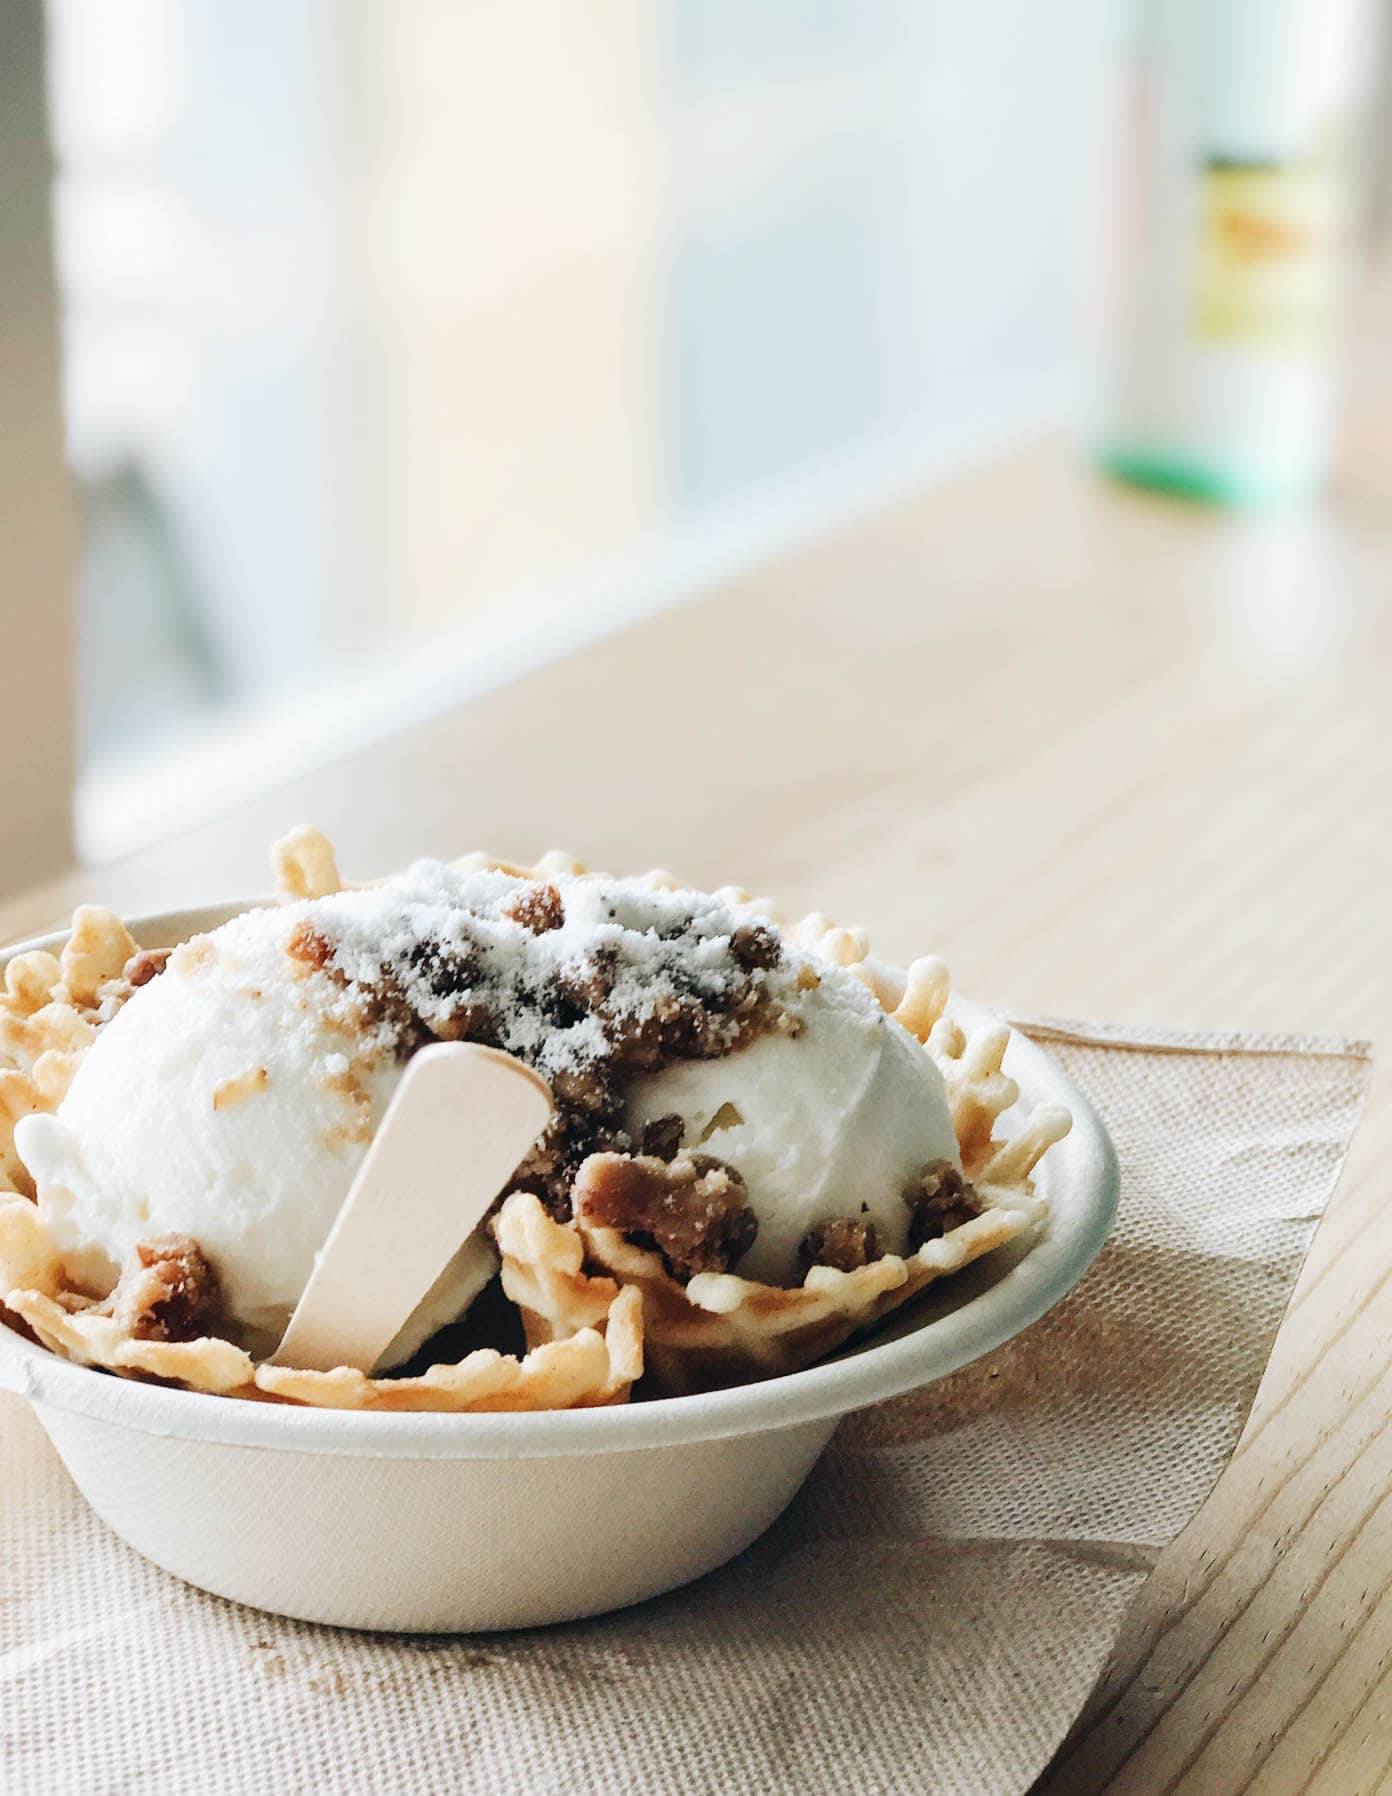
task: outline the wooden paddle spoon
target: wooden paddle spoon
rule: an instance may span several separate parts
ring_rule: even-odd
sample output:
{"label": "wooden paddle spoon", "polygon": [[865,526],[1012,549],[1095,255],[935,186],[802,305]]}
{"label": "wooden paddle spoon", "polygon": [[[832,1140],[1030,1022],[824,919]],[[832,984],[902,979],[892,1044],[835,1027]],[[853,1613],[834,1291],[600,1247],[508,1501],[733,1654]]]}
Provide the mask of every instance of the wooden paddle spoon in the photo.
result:
{"label": "wooden paddle spoon", "polygon": [[324,1245],[274,1357],[274,1363],[308,1371],[350,1366],[369,1373],[453,1256],[474,1231],[553,1113],[547,1082],[520,1061],[500,1051],[476,1045],[439,1043],[422,1049],[412,1056]]}

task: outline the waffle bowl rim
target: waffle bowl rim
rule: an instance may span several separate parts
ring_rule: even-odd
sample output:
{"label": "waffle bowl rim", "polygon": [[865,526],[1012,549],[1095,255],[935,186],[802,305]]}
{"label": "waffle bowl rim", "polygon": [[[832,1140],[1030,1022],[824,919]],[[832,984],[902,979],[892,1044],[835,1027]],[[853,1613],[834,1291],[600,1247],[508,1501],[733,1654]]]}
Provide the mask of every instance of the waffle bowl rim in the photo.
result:
{"label": "waffle bowl rim", "polygon": [[[0,1387],[45,1406],[148,1434],[276,1451],[390,1459],[503,1459],[585,1455],[692,1444],[825,1421],[936,1381],[1011,1340],[1066,1297],[1100,1252],[1114,1219],[1121,1183],[1116,1152],[1098,1112],[1043,1047],[1012,1029],[1006,1065],[1022,1087],[1021,1111],[1043,1102],[1063,1103],[1073,1114],[1073,1131],[1050,1149],[1039,1171],[1052,1211],[1044,1232],[999,1278],[951,1310],[914,1324],[911,1313],[886,1325],[886,1337],[852,1342],[811,1367],[724,1389],[598,1408],[490,1413],[364,1412],[264,1404],[126,1379],[64,1359],[0,1324]],[[268,896],[129,915],[126,920],[143,947],[167,947],[277,899]],[[953,993],[948,1010],[966,1029],[1001,1018],[995,1010]],[[38,948],[58,949],[69,933],[62,928],[0,947],[0,970],[16,954]]]}

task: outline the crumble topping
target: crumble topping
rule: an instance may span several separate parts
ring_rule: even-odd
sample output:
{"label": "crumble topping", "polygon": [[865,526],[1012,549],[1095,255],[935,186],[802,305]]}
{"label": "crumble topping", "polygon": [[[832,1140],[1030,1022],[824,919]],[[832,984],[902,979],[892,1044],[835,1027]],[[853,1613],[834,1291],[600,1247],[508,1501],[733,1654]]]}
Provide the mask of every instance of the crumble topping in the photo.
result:
{"label": "crumble topping", "polygon": [[464,1041],[501,1048],[536,1068],[551,1084],[557,1113],[509,1188],[533,1191],[562,1220],[571,1214],[571,1188],[583,1163],[594,1154],[629,1151],[635,1145],[622,1124],[622,1083],[636,1073],[655,1071],[675,1060],[716,1058],[734,1051],[767,1027],[786,1026],[799,991],[797,969],[772,925],[740,919],[717,898],[691,891],[661,891],[599,878],[527,879],[496,871],[463,873],[425,861],[382,887],[321,898],[298,919],[286,947],[307,974],[325,972],[365,1006],[370,1025],[404,1057],[431,1040]]}
{"label": "crumble topping", "polygon": [[113,1292],[97,1309],[114,1317],[134,1340],[187,1341],[203,1335],[218,1308],[219,1292],[216,1274],[196,1242],[187,1236],[172,1234],[137,1243]]}
{"label": "crumble topping", "polygon": [[639,1152],[644,1155],[666,1161],[672,1160],[682,1146],[685,1133],[685,1121],[679,1114],[669,1113],[647,1123],[642,1129],[638,1145]]}
{"label": "crumble topping", "polygon": [[132,989],[138,989],[163,972],[172,950],[166,949],[140,949],[126,961],[122,976],[127,985]]}
{"label": "crumble topping", "polygon": [[683,1282],[698,1273],[728,1271],[753,1243],[759,1225],[748,1204],[744,1181],[736,1170],[711,1156],[681,1151],[668,1161],[650,1155],[597,1154],[584,1161],[574,1186],[575,1215],[593,1225],[613,1228],[659,1253],[670,1275]]}
{"label": "crumble topping", "polygon": [[936,1239],[980,1215],[982,1211],[973,1187],[950,1161],[941,1160],[928,1163],[904,1193],[904,1200],[910,1209],[909,1246],[914,1250],[929,1240]]}
{"label": "crumble topping", "polygon": [[[974,1189],[952,1162],[939,1160],[928,1163],[902,1195],[910,1211],[907,1249],[911,1252],[982,1214]],[[885,1250],[878,1227],[867,1215],[832,1219],[808,1230],[799,1244],[798,1257],[802,1271],[820,1264],[848,1272],[881,1258]]]}
{"label": "crumble topping", "polygon": [[882,1257],[884,1251],[876,1224],[866,1216],[833,1219],[809,1229],[799,1243],[798,1258],[800,1268],[804,1273],[814,1265],[828,1266],[844,1272],[850,1272]]}
{"label": "crumble topping", "polygon": [[504,914],[535,934],[542,934],[561,927],[564,922],[564,906],[560,893],[554,884],[528,885],[504,904]]}

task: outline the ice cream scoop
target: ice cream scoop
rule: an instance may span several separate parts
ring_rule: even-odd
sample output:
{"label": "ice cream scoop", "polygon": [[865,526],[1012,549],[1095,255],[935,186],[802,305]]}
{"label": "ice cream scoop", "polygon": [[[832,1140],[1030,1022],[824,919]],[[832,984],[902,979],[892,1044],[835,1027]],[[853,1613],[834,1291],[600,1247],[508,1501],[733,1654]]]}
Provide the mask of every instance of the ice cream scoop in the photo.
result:
{"label": "ice cream scoop", "polygon": [[635,1134],[668,1115],[681,1118],[683,1146],[721,1159],[743,1175],[758,1234],[735,1268],[745,1277],[778,1285],[797,1282],[799,1243],[813,1226],[849,1217],[873,1221],[883,1251],[904,1251],[911,1217],[903,1193],[928,1162],[961,1163],[942,1076],[916,1039],[889,1017],[859,979],[835,966],[818,966],[816,987],[801,991],[789,1013],[794,1027],[767,1031],[723,1058],[678,1061],[635,1082],[629,1090],[626,1120]]}
{"label": "ice cream scoop", "polygon": [[[553,1083],[561,1114],[518,1175],[562,1203],[575,1168],[591,1149],[622,1144],[620,1089],[628,1063],[655,1064],[666,1054],[720,1052],[763,1025],[790,973],[769,971],[779,947],[768,931],[745,926],[711,896],[663,891],[641,882],[563,877],[540,880],[425,861],[382,883],[249,913],[176,949],[166,967],[128,997],[90,1046],[57,1113],[29,1118],[15,1143],[38,1189],[41,1213],[77,1287],[102,1297],[140,1245],[170,1233],[193,1240],[216,1273],[225,1321],[255,1356],[271,1352],[282,1335],[411,1056],[430,1040],[502,1047]],[[462,1248],[379,1364],[390,1369],[463,1312],[497,1267],[496,1253],[481,1229]]]}
{"label": "ice cream scoop", "polygon": [[[169,1231],[193,1237],[216,1267],[228,1315],[254,1353],[271,1350],[283,1332],[403,1070],[396,1046],[355,996],[323,971],[291,958],[286,949],[306,907],[253,911],[176,949],[165,971],[133,994],[88,1050],[58,1113],[28,1117],[16,1132],[16,1146],[38,1185],[41,1213],[76,1283],[100,1296],[139,1241]],[[399,1364],[439,1327],[460,1314],[497,1268],[494,1252],[481,1231],[452,1260],[381,1362]]]}
{"label": "ice cream scoop", "polygon": [[[166,968],[135,990],[98,1033],[56,1113],[25,1119],[14,1139],[37,1187],[41,1214],[76,1286],[101,1298],[140,1245],[167,1234],[191,1238],[216,1273],[225,1322],[256,1357],[279,1342],[412,1055],[429,1042],[485,1044],[514,1056],[548,1080],[557,1102],[554,1120],[515,1176],[564,1215],[578,1170],[591,1155],[629,1151],[650,1121],[677,1114],[686,1146],[725,1161],[742,1175],[759,1232],[738,1270],[771,1283],[797,1282],[799,1245],[813,1226],[850,1219],[873,1224],[878,1252],[905,1246],[910,1218],[903,1192],[929,1161],[958,1159],[943,1083],[930,1058],[851,973],[792,951],[769,923],[733,912],[717,897],[592,876],[539,879],[423,861],[381,884],[251,912],[174,950]],[[379,1363],[390,1369],[466,1310],[498,1265],[484,1229],[461,1248]]]}

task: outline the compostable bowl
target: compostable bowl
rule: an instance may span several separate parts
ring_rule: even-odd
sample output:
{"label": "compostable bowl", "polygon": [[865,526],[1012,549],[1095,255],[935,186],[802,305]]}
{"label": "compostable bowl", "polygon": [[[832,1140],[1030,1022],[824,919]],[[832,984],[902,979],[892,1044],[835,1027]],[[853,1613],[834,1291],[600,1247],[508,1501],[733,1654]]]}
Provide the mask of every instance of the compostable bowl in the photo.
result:
{"label": "compostable bowl", "polygon": [[[792,1499],[844,1413],[922,1386],[973,1361],[1024,1330],[1068,1293],[1101,1247],[1115,1210],[1119,1174],[1113,1147],[1093,1108],[1040,1047],[1015,1034],[1005,1064],[1021,1087],[1020,1111],[1059,1101],[1074,1113],[1073,1133],[1047,1153],[1037,1176],[1052,1214],[1034,1243],[1013,1242],[943,1283],[873,1336],[806,1370],[731,1389],[607,1408],[516,1414],[368,1413],[304,1409],[197,1393],[121,1378],[68,1362],[0,1326],[0,1384],[28,1398],[84,1497],[117,1534],[155,1563],[205,1590],[288,1616],[360,1628],[447,1632],[531,1626],[600,1613],[673,1588],[721,1564],[756,1538]],[[134,918],[130,927],[143,946],[169,946],[246,908],[245,903]],[[952,1011],[967,1028],[990,1013],[957,999]],[[61,946],[62,934],[13,946],[0,961],[26,948]]]}

